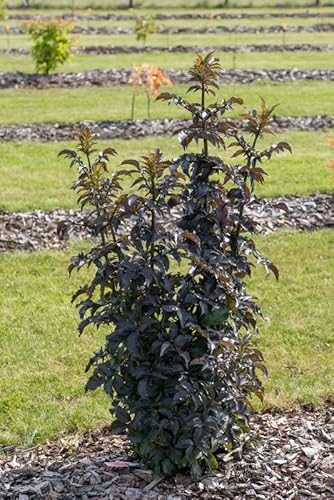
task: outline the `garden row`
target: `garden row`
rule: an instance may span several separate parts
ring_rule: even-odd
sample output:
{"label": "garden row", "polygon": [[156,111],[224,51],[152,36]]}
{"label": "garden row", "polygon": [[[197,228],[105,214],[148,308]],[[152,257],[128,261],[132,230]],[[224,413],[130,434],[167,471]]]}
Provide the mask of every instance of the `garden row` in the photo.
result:
{"label": "garden row", "polygon": [[[0,138],[3,142],[20,141],[51,142],[49,141],[71,141],[82,124],[88,125],[90,129],[99,139],[103,140],[126,139],[130,140],[136,138],[174,135],[187,123],[183,120],[167,119],[161,120],[125,120],[83,121],[76,123],[53,123],[5,125],[0,125]],[[303,117],[276,116],[273,120],[273,128],[277,133],[281,133],[285,130],[290,129],[294,129],[303,131],[326,130],[330,128],[334,128],[334,115],[325,115],[312,117],[307,116]],[[241,120],[236,120],[230,119],[229,121],[242,128],[246,124]]]}
{"label": "garden row", "polygon": [[[285,18],[290,19],[299,18],[308,19],[330,17],[334,17],[333,11],[322,10],[322,12],[315,11],[287,12],[289,11],[252,13],[247,12],[231,13],[212,12],[208,13],[203,12],[201,13],[172,13],[164,14],[154,12],[154,20],[197,20],[201,19],[208,20],[229,20],[258,19]],[[73,21],[97,21],[101,20],[112,21],[134,21],[138,19],[138,15],[132,14],[98,13],[100,14],[78,14],[77,12],[64,14],[57,13],[52,15],[37,13],[33,14],[27,13],[21,13],[9,14],[8,20],[18,20],[29,21],[37,19],[48,20],[56,18]]]}
{"label": "garden row", "polygon": [[[132,70],[120,69],[112,69],[110,70],[94,70],[86,72],[74,73],[68,72],[48,75],[32,74],[20,72],[16,72],[0,73],[0,88],[10,88],[12,87],[19,88],[78,87],[85,86],[119,86],[128,85],[132,74]],[[262,80],[269,80],[273,82],[280,83],[301,80],[334,81],[334,70],[301,70],[295,69],[251,70],[247,70],[231,69],[222,71],[219,80],[221,84],[233,84],[237,83],[248,84]],[[189,79],[187,71],[169,69],[165,71],[168,77],[175,83],[186,83]]]}
{"label": "garden row", "polygon": [[[18,450],[14,465],[11,452],[0,463],[4,472],[0,481],[0,492],[6,500],[9,489],[17,495],[38,495],[46,497],[56,492],[60,494],[66,491],[66,498],[71,499],[88,496],[95,498],[116,497],[152,500],[188,498],[237,498],[250,496],[261,499],[270,498],[292,498],[298,495],[307,498],[330,498],[334,493],[331,483],[331,437],[334,425],[330,417],[334,410],[333,405],[328,405],[325,412],[315,411],[308,405],[302,411],[283,413],[279,411],[258,415],[252,425],[250,443],[243,452],[242,461],[237,453],[219,457],[219,472],[213,473],[198,483],[192,483],[187,476],[180,474],[176,479],[164,478],[160,481],[154,481],[151,472],[141,468],[140,464],[136,464],[130,454],[127,441],[122,437],[110,436],[107,429],[82,436],[76,440],[77,453],[70,452],[71,441],[43,446],[27,452]],[[123,470],[113,469],[113,464],[120,466],[124,464]],[[19,471],[31,470],[31,477]],[[312,443],[313,447],[305,447],[305,442]],[[63,462],[59,462],[58,456],[63,455]],[[303,425],[299,425],[302,418]]]}
{"label": "garden row", "polygon": [[[84,225],[84,218],[87,214],[75,209],[65,210],[56,209],[49,212],[38,210],[31,212],[12,212],[6,211],[0,212],[0,252],[23,250],[56,249],[63,248],[67,245],[69,238],[79,238],[83,239],[93,237]],[[257,231],[261,234],[267,234],[278,229],[288,229],[308,231],[326,228],[334,228],[334,198],[332,194],[317,194],[310,196],[285,196],[272,199],[262,198],[253,202],[252,206],[247,209],[246,214],[257,221]],[[166,228],[173,225],[172,220],[162,220]],[[124,229],[128,233],[131,227],[131,223]]]}
{"label": "garden row", "polygon": [[[272,33],[300,33],[304,32],[308,33],[331,32],[334,30],[334,24],[328,23],[323,23],[305,26],[292,25],[288,26],[277,25],[269,26],[244,26],[240,25],[234,26],[218,26],[196,27],[157,27],[155,32],[158,34],[169,34],[173,35],[182,34],[213,34],[234,33],[238,34],[251,33],[261,34]],[[89,26],[75,26],[68,31],[73,34],[81,34],[120,35],[127,35],[132,34],[136,31],[132,28],[123,27]],[[11,35],[26,33],[26,28],[14,26],[10,28]],[[7,33],[9,29],[3,25],[0,29],[0,33]]]}
{"label": "garden row", "polygon": [[[236,53],[247,53],[252,52],[263,53],[267,52],[271,53],[294,52],[303,52],[307,51],[314,52],[330,52],[334,51],[334,44],[308,44],[304,43],[300,44],[291,44],[282,45],[274,44],[246,44],[235,47],[235,45],[202,47],[198,46],[175,45],[170,47],[162,46],[125,46],[103,45],[82,46],[76,51],[82,54],[123,54],[160,53],[193,53],[212,50],[216,52],[227,53],[231,52]],[[32,51],[21,48],[10,48],[8,49],[0,49],[0,54],[23,55],[28,55]]]}

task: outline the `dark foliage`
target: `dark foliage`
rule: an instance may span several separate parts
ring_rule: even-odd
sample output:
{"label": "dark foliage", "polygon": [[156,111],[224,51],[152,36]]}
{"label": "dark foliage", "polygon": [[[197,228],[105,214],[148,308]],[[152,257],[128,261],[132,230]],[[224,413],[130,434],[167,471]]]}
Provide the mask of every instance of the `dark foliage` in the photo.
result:
{"label": "dark foliage", "polygon": [[[70,270],[92,265],[96,271],[92,281],[79,289],[72,300],[79,299],[80,333],[90,324],[109,328],[105,346],[90,359],[87,369],[94,368],[87,384],[88,391],[102,386],[112,399],[113,432],[127,432],[139,457],[157,473],[173,473],[188,467],[193,477],[200,475],[204,467],[214,468],[217,464],[215,453],[218,449],[230,450],[247,426],[251,408],[250,399],[253,394],[262,399],[263,391],[259,373],[266,371],[262,355],[252,340],[261,309],[247,292],[244,280],[251,275],[251,268],[257,261],[278,278],[278,269],[259,253],[251,237],[256,231],[256,222],[247,216],[246,205],[256,202],[254,189],[257,182],[263,183],[265,172],[260,164],[275,152],[290,150],[290,146],[282,142],[262,151],[257,149],[257,141],[266,133],[270,133],[270,117],[275,107],[267,107],[263,99],[260,112],[252,111],[246,115],[248,125],[244,135],[222,116],[234,105],[243,105],[242,99],[234,97],[207,105],[207,96],[215,96],[220,65],[211,53],[204,57],[198,55],[190,72],[192,83],[188,91],[200,93],[200,103],[189,102],[173,94],[162,93],[158,98],[185,107],[193,117],[191,127],[179,131],[179,140],[185,149],[193,140],[203,143],[202,154],[187,153],[171,163],[165,161],[159,149],[138,160],[127,160],[110,176],[107,170],[108,159],[116,153],[110,147],[92,159],[96,152],[93,138],[87,129],[81,131],[79,148],[84,160],[74,151],[65,150],[60,153],[72,159],[70,164],[78,167],[79,176],[72,188],[78,192],[80,206],[91,206],[85,222],[101,240],[90,250],[71,259]],[[236,164],[225,163],[221,156],[209,156],[209,145],[225,150],[229,141],[234,158],[242,159]],[[132,187],[126,191],[122,184],[126,176],[132,176]]]}

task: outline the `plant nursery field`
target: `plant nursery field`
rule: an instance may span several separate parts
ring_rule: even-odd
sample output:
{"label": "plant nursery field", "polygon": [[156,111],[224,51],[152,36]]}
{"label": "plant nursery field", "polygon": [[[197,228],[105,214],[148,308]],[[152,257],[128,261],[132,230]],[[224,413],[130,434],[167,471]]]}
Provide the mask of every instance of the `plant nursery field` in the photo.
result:
{"label": "plant nursery field", "polygon": [[[0,197],[0,467],[6,472],[10,493],[15,484],[8,458],[1,458],[8,447],[28,448],[94,431],[111,423],[109,399],[102,390],[85,393],[84,388],[88,375],[84,371],[89,358],[105,341],[106,327],[97,332],[92,328],[79,337],[77,332],[78,310],[71,303],[71,296],[90,276],[90,269],[68,276],[67,267],[71,257],[91,247],[91,240],[74,237],[67,241],[57,241],[56,224],[62,218],[77,217],[76,195],[70,188],[77,175],[65,159],[56,157],[61,149],[77,147],[76,135],[81,125],[86,124],[95,132],[100,150],[111,146],[117,150],[108,167],[111,174],[118,171],[122,160],[141,157],[159,148],[169,161],[184,154],[177,133],[190,115],[183,107],[149,97],[143,88],[134,88],[129,79],[134,65],[155,64],[175,82],[172,88],[162,84],[160,90],[189,98],[187,73],[197,52],[206,53],[213,49],[223,68],[217,100],[239,95],[244,100],[225,115],[234,123],[241,123],[243,113],[259,107],[261,97],[270,105],[278,104],[273,116],[274,135],[265,135],[261,148],[283,141],[291,145],[292,155],[287,150],[262,164],[268,175],[255,193],[261,199],[288,203],[290,214],[279,214],[273,210],[253,212],[261,221],[261,233],[255,236],[256,245],[280,269],[279,281],[257,268],[246,284],[262,305],[263,317],[259,322],[260,333],[257,343],[264,356],[269,376],[264,378],[265,400],[254,404],[259,415],[278,414],[283,418],[311,408],[323,417],[334,396],[334,340],[333,319],[334,179],[334,5],[307,5],[301,0],[278,2],[236,0],[223,7],[224,2],[191,0],[187,2],[142,0],[128,10],[128,2],[49,0],[32,0],[28,9],[21,0],[8,0],[0,26],[0,168],[2,178]],[[45,17],[70,19],[76,49],[69,60],[48,75],[37,75],[26,24]],[[135,30],[136,17],[151,16],[157,33],[147,35],[146,43],[137,40]],[[317,498],[331,498],[325,451],[317,448],[322,489]],[[296,477],[291,472],[291,497],[285,492],[281,498],[302,498]],[[228,163],[233,161],[231,149],[215,151]],[[281,463],[271,466],[277,476],[287,474]],[[260,498],[274,498],[279,486]],[[5,484],[0,481],[0,498],[14,498],[4,496]],[[202,146],[190,144],[189,151],[199,152]],[[198,490],[183,498],[201,498]],[[278,440],[284,440],[284,431],[279,431]],[[40,489],[40,498],[50,498]],[[305,441],[304,447],[316,447]]]}

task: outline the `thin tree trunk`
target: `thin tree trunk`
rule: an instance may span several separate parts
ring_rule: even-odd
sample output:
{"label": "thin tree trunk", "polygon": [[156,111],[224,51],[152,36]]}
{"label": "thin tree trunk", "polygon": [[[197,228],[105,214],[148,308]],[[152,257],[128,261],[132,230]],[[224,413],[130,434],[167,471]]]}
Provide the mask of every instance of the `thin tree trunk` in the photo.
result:
{"label": "thin tree trunk", "polygon": [[133,0],[129,0],[129,8],[133,8],[134,7],[134,3]]}
{"label": "thin tree trunk", "polygon": [[135,92],[133,92],[132,100],[131,111],[131,121],[133,121],[134,117],[135,100]]}

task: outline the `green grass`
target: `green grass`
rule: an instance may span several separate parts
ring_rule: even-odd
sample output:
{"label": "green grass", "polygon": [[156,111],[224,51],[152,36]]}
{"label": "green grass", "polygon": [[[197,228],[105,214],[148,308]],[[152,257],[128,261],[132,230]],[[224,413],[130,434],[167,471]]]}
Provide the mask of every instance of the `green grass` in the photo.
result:
{"label": "green grass", "polygon": [[334,396],[334,372],[333,368],[334,342],[332,315],[332,299],[334,291],[333,266],[334,231],[326,230],[311,234],[278,232],[267,238],[258,238],[259,247],[280,267],[281,278],[277,284],[270,277],[264,278],[262,272],[256,271],[254,281],[250,287],[252,293],[258,296],[263,306],[264,316],[268,318],[262,326],[262,336],[260,343],[271,375],[266,384],[265,406],[284,406],[293,403],[316,403]]}
{"label": "green grass", "polygon": [[[0,96],[0,123],[76,122],[86,120],[104,120],[109,119],[120,120],[129,118],[131,109],[132,91],[130,87],[90,88],[81,87],[77,89],[45,89],[41,90],[21,89],[2,89]],[[248,107],[259,106],[259,96],[263,96],[268,103],[281,103],[276,114],[283,115],[306,115],[313,116],[321,114],[334,114],[334,103],[333,98],[334,82],[305,81],[301,83],[297,81],[283,84],[277,84],[263,80],[248,86],[242,84],[223,86],[217,95],[218,99],[232,95],[241,96]],[[160,102],[151,104],[151,119],[178,118],[187,118],[188,114],[181,108],[168,105]],[[136,98],[135,118],[147,118],[146,96],[142,91]],[[185,96],[187,85],[176,85],[171,91]],[[236,117],[242,112],[237,108],[229,115]]]}
{"label": "green grass", "polygon": [[[268,33],[270,34],[256,33],[253,34],[245,33],[236,35],[232,34],[177,34],[173,35],[163,34],[153,34],[147,38],[147,45],[161,47],[179,45],[205,47],[213,47],[229,45],[262,44],[277,44],[281,45],[283,42],[283,37],[282,33]],[[95,35],[72,35],[73,38],[79,46],[113,45],[122,46],[136,46],[140,45],[136,39],[135,34],[121,35]],[[325,32],[313,33],[299,32],[301,33],[286,33],[285,38],[285,43],[302,44],[300,43],[320,44],[333,43],[333,38],[332,33]],[[31,48],[31,42],[27,35],[10,34],[9,37],[2,33],[0,36],[0,49],[17,48]]]}
{"label": "green grass", "polygon": [[0,391],[1,395],[0,416],[0,443],[18,443],[28,446],[35,442],[42,441],[62,432],[72,432],[94,427],[107,419],[107,403],[100,393],[92,397],[83,395],[83,388],[85,379],[84,366],[98,341],[87,335],[76,341],[76,312],[74,307],[70,307],[70,290],[75,288],[79,281],[75,275],[69,286],[66,265],[69,255],[55,252],[43,252],[34,254],[21,254],[2,256],[0,264],[2,278],[1,291],[1,351],[2,355]]}
{"label": "green grass", "polygon": [[[170,7],[166,6],[166,2],[158,4],[156,9],[152,8],[139,7],[138,2],[136,8],[132,10],[127,9],[121,12],[115,5],[111,9],[109,3],[104,9],[95,2],[89,2],[89,7],[85,7],[85,3],[81,2],[75,6],[80,7],[77,12],[81,15],[98,14],[120,14],[142,15],[167,14],[175,13],[175,5]],[[285,7],[266,7],[262,5],[254,5],[249,9],[244,6],[238,8],[236,2],[227,9],[222,9],[198,7],[195,12],[197,14],[220,13],[240,13],[240,11],[253,14],[257,14],[261,17],[263,13],[279,13],[283,18],[285,14]],[[23,14],[56,16],[64,13],[71,14],[72,10],[69,5],[69,1],[62,9],[59,1],[57,1],[57,6],[47,3],[47,9],[45,12],[37,7],[35,2],[31,8],[27,9],[22,8],[16,9],[14,8],[5,10],[5,18],[13,14]],[[299,14],[305,12],[318,13],[322,16],[326,16],[333,11],[334,4],[331,6],[317,8],[306,4],[306,1],[303,8],[298,2],[295,9],[289,8],[289,13],[293,12]],[[193,13],[194,9],[189,6],[185,6],[178,2],[177,7],[177,14]],[[16,0],[10,3],[12,7],[17,6],[22,7],[22,0]],[[77,13],[75,8],[74,13]],[[282,4],[283,2],[276,2]]]}
{"label": "green grass", "polygon": [[[230,27],[238,25],[251,26],[269,26],[273,25],[300,26],[307,26],[320,23],[332,23],[333,18],[322,15],[321,18],[286,17],[283,16],[279,18],[266,18],[222,19],[208,18],[192,20],[190,19],[156,19],[155,23],[158,28],[192,27],[205,28],[219,26],[226,26]],[[134,28],[135,22],[133,19],[112,20],[99,19],[101,20],[80,19],[73,22],[75,26],[106,27],[121,27]],[[25,28],[27,21],[15,19],[10,19],[6,22],[6,26],[12,27],[13,26]]]}
{"label": "green grass", "polygon": [[[76,54],[71,60],[58,68],[56,72],[75,72],[88,71],[93,69],[132,68],[134,64],[156,64],[162,68],[187,69],[191,66],[193,55],[191,54],[173,53],[153,53],[131,54],[99,55]],[[281,53],[261,53],[260,58],[258,53],[238,53],[236,59],[236,67],[239,69],[276,69],[280,68],[291,69],[295,68],[302,69],[332,69],[332,60],[326,52],[320,52],[315,57],[314,53],[308,52],[285,53],[283,59]],[[35,67],[33,59],[29,56],[24,56],[2,55],[0,61],[0,72],[13,71],[19,71],[33,73],[35,72]],[[233,53],[217,53],[222,65],[224,69],[234,68]]]}
{"label": "green grass", "polygon": [[[65,252],[50,251],[4,255],[0,261],[1,282],[0,287],[1,307],[2,313],[0,317],[2,361],[0,368],[0,444],[15,444],[28,446],[66,434],[91,429],[109,420],[108,412],[109,400],[100,392],[84,395],[83,386],[86,379],[83,369],[90,353],[100,345],[102,339],[88,334],[76,340],[75,332],[77,317],[75,309],[69,305],[70,294],[85,277],[74,275],[69,283],[66,271],[69,256],[76,252],[73,248]],[[271,377],[265,382],[266,388],[265,406],[277,405],[287,407],[302,403],[320,404],[333,394],[334,385],[333,360],[333,336],[331,330],[330,299],[334,293],[331,273],[333,237],[332,231],[320,231],[316,233],[276,233],[266,237],[258,237],[259,248],[279,266],[282,275],[278,283],[257,270],[250,288],[259,296],[266,316],[271,318],[262,324],[260,346],[264,351]]]}
{"label": "green grass", "polygon": [[[187,2],[181,2],[178,0],[167,0],[163,2],[156,0],[137,0],[133,12],[137,12],[147,8],[151,12],[169,9],[186,10],[192,8],[201,9],[216,8],[221,6],[221,0],[187,0]],[[314,5],[313,1],[301,0],[279,0],[275,1],[265,0],[230,0],[228,9],[220,9],[229,12],[234,9],[245,8],[249,8],[250,12],[260,8],[264,8],[269,11],[277,10],[284,11],[284,7],[293,8],[308,8]],[[72,0],[32,0],[31,5],[32,9],[40,8],[49,10],[52,9],[68,9],[70,12],[72,8]],[[106,9],[110,7],[110,0],[74,0],[74,8],[80,11],[87,8],[98,9]],[[113,9],[126,9],[129,4],[128,0],[120,0],[113,3]],[[22,6],[22,0],[11,0],[10,4],[13,8]],[[326,2],[327,6],[332,3]],[[313,8],[312,10],[321,10]]]}
{"label": "green grass", "polygon": [[[69,169],[67,161],[61,159],[57,160],[57,153],[64,146],[56,143],[42,144],[25,142],[16,144],[12,143],[5,143],[0,145],[0,153],[2,160],[0,168],[2,183],[0,208],[8,210],[23,211],[38,209],[50,210],[56,207],[63,208],[75,207],[76,201],[74,194],[69,188],[74,178],[75,172]],[[269,162],[263,163],[269,174],[264,185],[257,188],[259,196],[274,197],[289,194],[310,194],[316,192],[333,192],[332,173],[327,165],[332,156],[332,152],[326,145],[326,137],[325,133],[307,132],[285,132],[275,139],[270,137],[268,141],[286,140],[293,146],[293,155],[286,153],[276,156]],[[170,157],[174,157],[182,153],[182,149],[175,138],[167,137],[139,139],[130,141],[122,140],[111,141],[113,146],[119,151],[119,158],[111,163],[110,169],[119,162],[126,158],[136,158],[158,147]],[[102,141],[99,145],[101,149],[111,143]],[[67,142],[65,147],[74,147],[74,143]]]}

